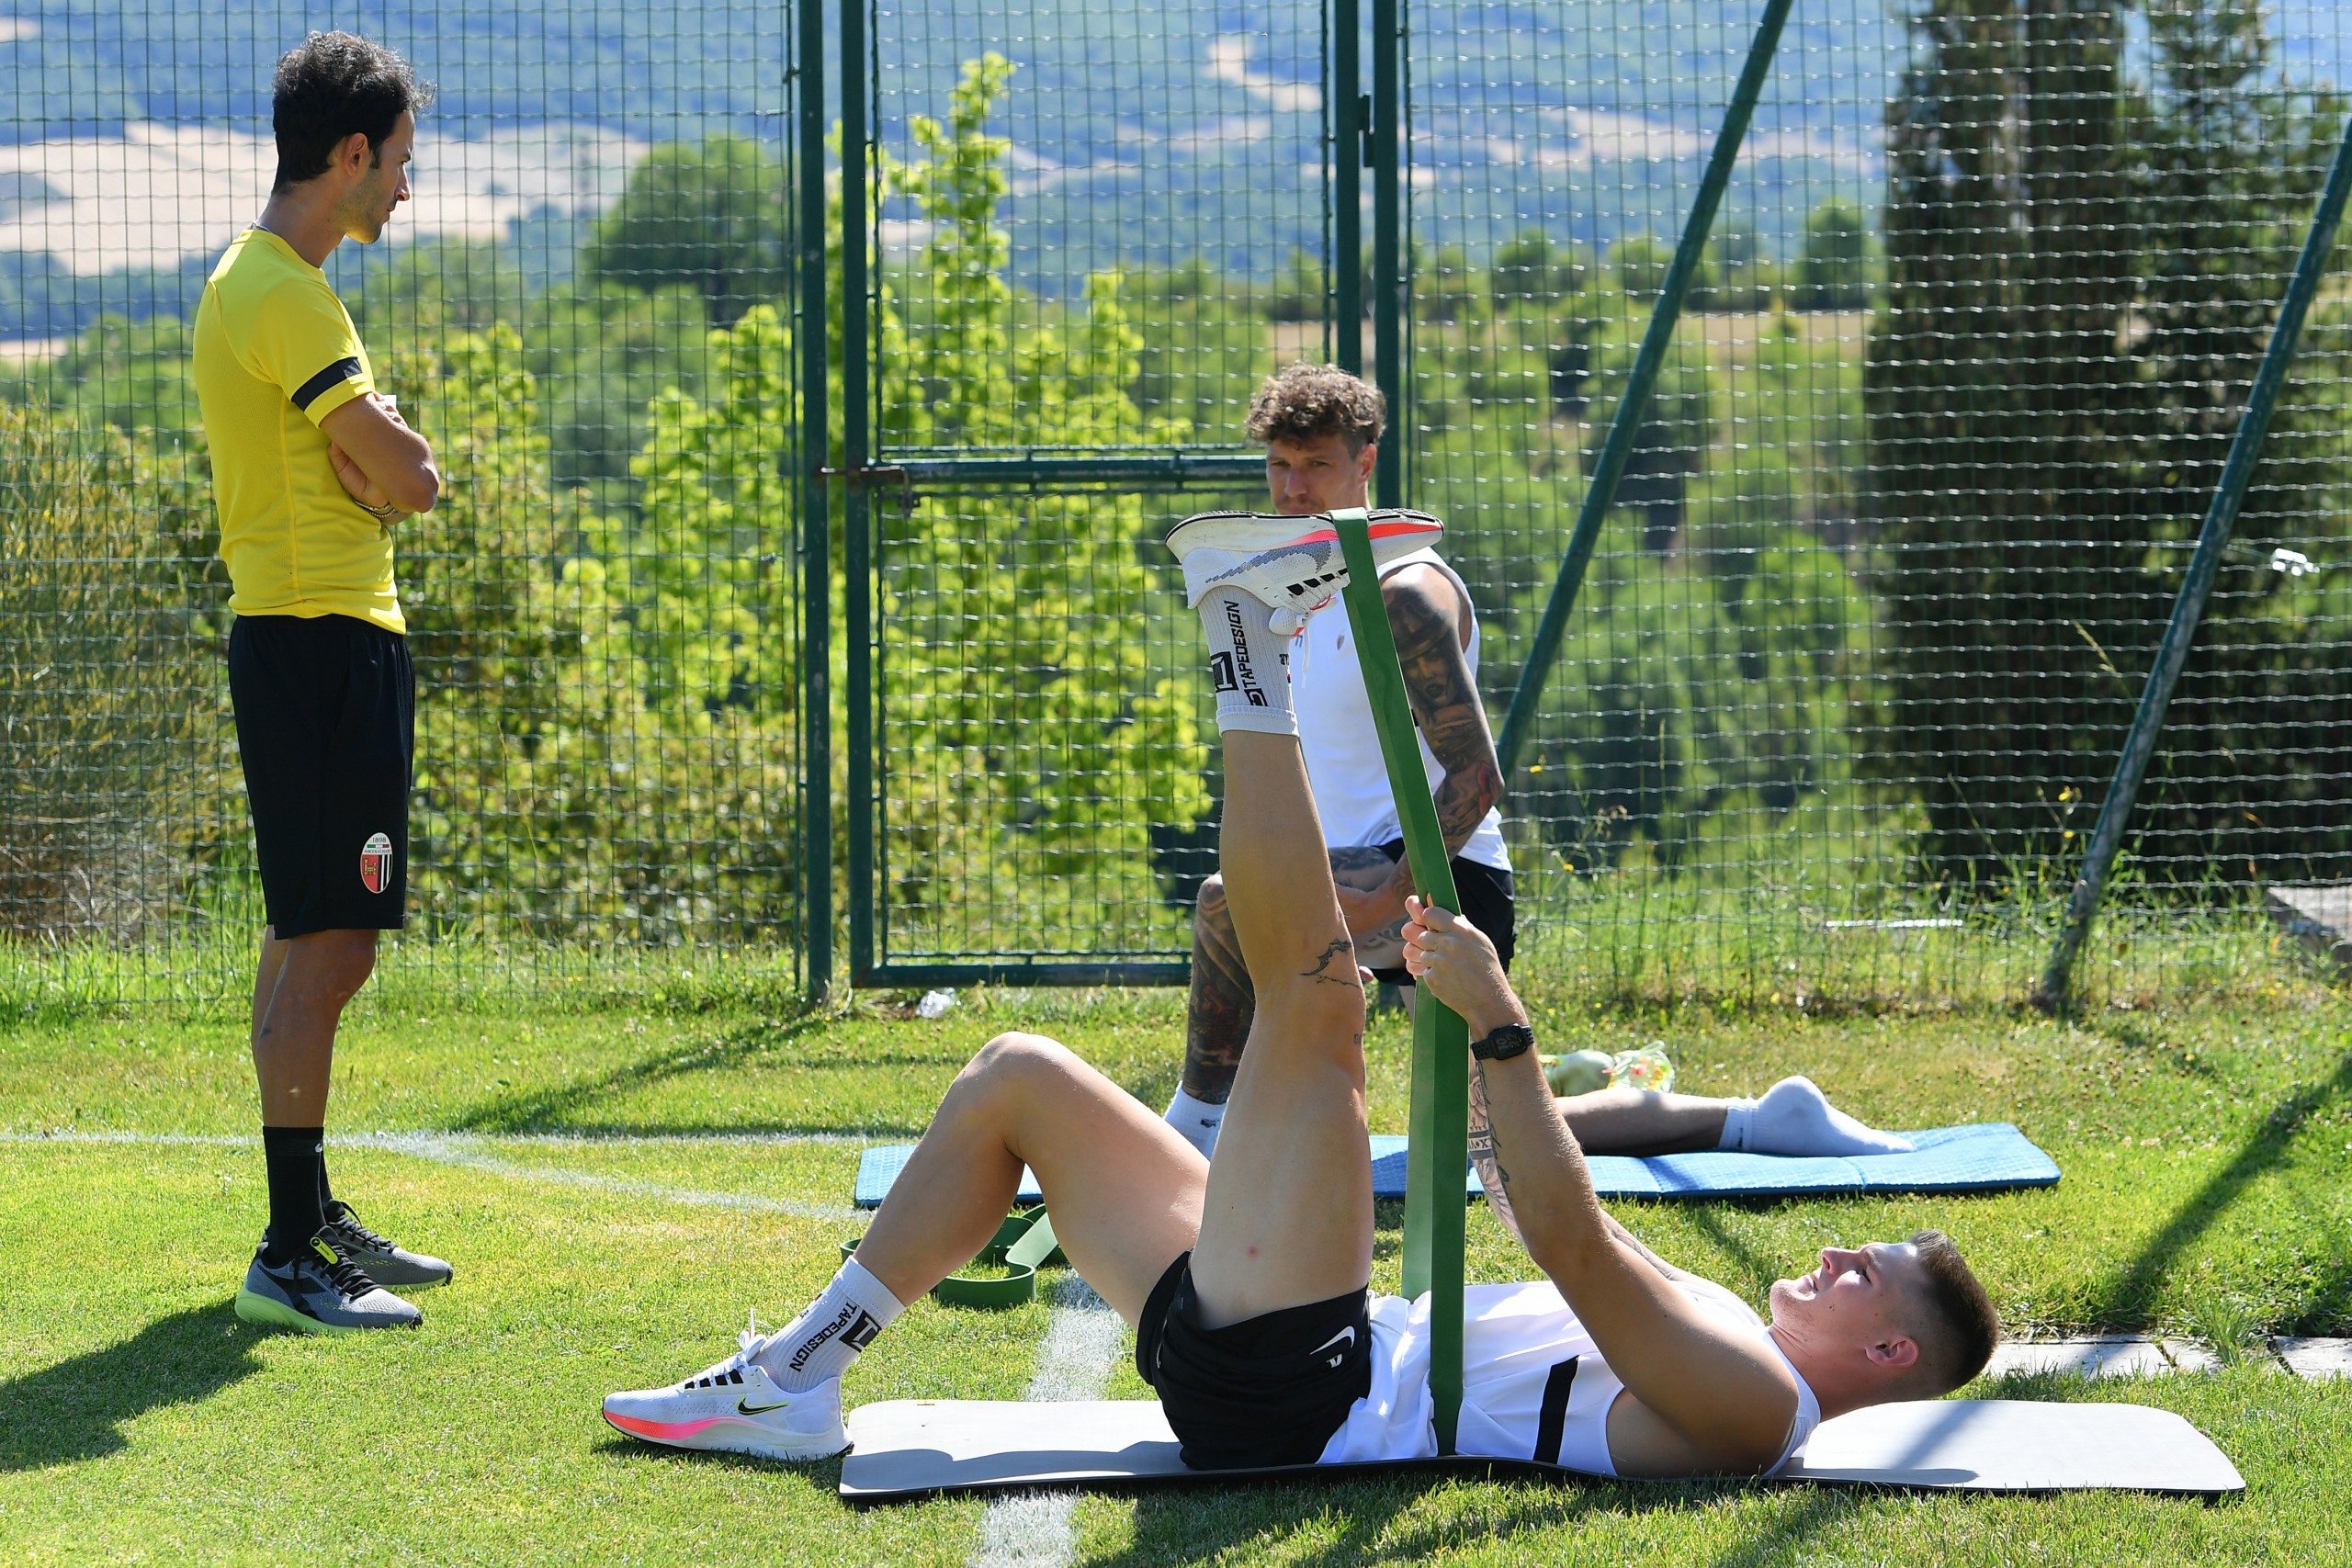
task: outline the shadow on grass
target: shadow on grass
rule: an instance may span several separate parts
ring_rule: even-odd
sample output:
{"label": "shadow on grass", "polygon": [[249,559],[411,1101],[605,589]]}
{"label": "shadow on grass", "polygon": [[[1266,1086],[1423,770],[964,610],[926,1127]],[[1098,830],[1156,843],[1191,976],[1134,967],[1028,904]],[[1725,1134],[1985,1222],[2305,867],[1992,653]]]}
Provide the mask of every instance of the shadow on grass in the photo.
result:
{"label": "shadow on grass", "polygon": [[121,1426],[156,1408],[205,1400],[261,1368],[253,1352],[259,1337],[238,1325],[230,1303],[226,1302],[187,1310],[151,1323],[131,1337],[0,1383],[0,1473],[84,1461],[113,1454],[127,1446]]}
{"label": "shadow on grass", "polygon": [[756,1456],[713,1451],[691,1451],[645,1442],[609,1428],[590,1445],[596,1457],[622,1463],[680,1464],[712,1467],[765,1480],[800,1483],[809,1491],[837,1495],[842,1461],[839,1457],[815,1462],[777,1461]]}
{"label": "shadow on grass", "polygon": [[673,1079],[734,1069],[821,1027],[823,1020],[807,1016],[779,1027],[765,1023],[743,1026],[711,1041],[659,1049],[639,1059],[585,1080],[497,1095],[454,1119],[452,1130],[486,1133],[521,1133],[561,1130],[585,1109],[607,1098]]}
{"label": "shadow on grass", "polygon": [[[1724,1478],[1655,1483],[1565,1480],[1500,1466],[1491,1481],[1510,1490],[1507,1512],[1482,1499],[1460,1510],[1440,1505],[1418,1518],[1397,1522],[1434,1492],[1489,1484],[1477,1472],[1400,1475],[1376,1481],[1321,1481],[1305,1476],[1242,1483],[1154,1488],[1135,1493],[1134,1540],[1126,1550],[1103,1561],[1107,1568],[1209,1560],[1282,1546],[1283,1561],[1333,1568],[1345,1564],[1417,1563],[1460,1551],[1470,1539],[1505,1542],[1594,1519],[1712,1507],[1732,1498],[1753,1498],[1771,1516],[1716,1563],[1729,1566],[1777,1560],[1789,1549],[1839,1527],[1876,1495],[1869,1489],[1805,1487],[1764,1489]],[[1305,1534],[1329,1537],[1310,1548],[1297,1539]],[[1548,1557],[1558,1543],[1546,1540],[1542,1552]]]}
{"label": "shadow on grass", "polygon": [[[2352,1089],[2352,1055],[2345,1056],[2332,1077],[2315,1085],[2300,1087],[2272,1107],[2227,1163],[2177,1209],[2098,1299],[2092,1322],[2120,1326],[2143,1326],[2161,1282],[2177,1258],[2212,1226],[2247,1187],[2289,1158],[2296,1134],[2313,1112]],[[2339,1280],[2332,1293],[2340,1299],[2346,1293],[2346,1285]]]}

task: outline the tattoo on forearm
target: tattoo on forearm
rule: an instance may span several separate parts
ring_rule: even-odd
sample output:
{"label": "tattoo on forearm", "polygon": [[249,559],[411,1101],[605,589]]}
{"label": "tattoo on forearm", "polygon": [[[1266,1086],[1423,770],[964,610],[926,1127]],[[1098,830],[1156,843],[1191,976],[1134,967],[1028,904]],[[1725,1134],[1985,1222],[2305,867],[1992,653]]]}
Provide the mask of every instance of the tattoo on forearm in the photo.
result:
{"label": "tattoo on forearm", "polygon": [[1502,795],[1502,783],[1485,713],[1462,647],[1457,621],[1422,589],[1393,582],[1385,585],[1385,596],[1411,705],[1430,749],[1447,773],[1434,795],[1440,824],[1450,851],[1459,851]]}
{"label": "tattoo on forearm", "polygon": [[1524,1245],[1509,1193],[1510,1175],[1501,1163],[1493,1127],[1487,1087],[1485,1064],[1474,1058],[1468,1090],[1468,1145],[1471,1160],[1496,1215],[1508,1233]]}

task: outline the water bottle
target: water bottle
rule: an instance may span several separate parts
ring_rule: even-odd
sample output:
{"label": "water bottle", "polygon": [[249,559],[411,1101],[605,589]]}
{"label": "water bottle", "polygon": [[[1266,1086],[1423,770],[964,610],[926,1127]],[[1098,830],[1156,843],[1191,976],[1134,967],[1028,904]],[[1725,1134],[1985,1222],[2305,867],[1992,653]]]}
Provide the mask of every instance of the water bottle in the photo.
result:
{"label": "water bottle", "polygon": [[1665,1053],[1662,1042],[1653,1042],[1648,1046],[1620,1052],[1611,1060],[1609,1082],[1613,1087],[1624,1087],[1645,1091],[1666,1092],[1671,1089],[1675,1077],[1674,1066]]}

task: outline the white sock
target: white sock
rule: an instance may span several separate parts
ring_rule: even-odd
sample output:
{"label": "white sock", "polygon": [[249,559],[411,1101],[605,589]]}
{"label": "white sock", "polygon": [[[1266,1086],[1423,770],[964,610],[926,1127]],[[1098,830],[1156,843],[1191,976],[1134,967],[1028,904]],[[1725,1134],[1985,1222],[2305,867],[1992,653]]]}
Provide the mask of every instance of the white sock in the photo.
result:
{"label": "white sock", "polygon": [[1782,1078],[1759,1100],[1737,1100],[1728,1102],[1719,1149],[1781,1156],[1851,1156],[1909,1152],[1914,1146],[1908,1140],[1871,1129],[1830,1104],[1821,1089],[1808,1078],[1800,1076]]}
{"label": "white sock", "polygon": [[1238,729],[1295,736],[1298,728],[1292,706],[1286,664],[1289,639],[1272,630],[1269,609],[1255,598],[1232,587],[1212,589],[1198,602],[1209,651],[1209,667],[1216,695],[1216,718],[1220,731]]}
{"label": "white sock", "polygon": [[875,1337],[904,1311],[902,1303],[853,1256],[844,1262],[829,1285],[801,1314],[769,1338],[752,1359],[786,1393],[803,1392],[839,1375]]}
{"label": "white sock", "polygon": [[1165,1120],[1205,1157],[1213,1157],[1226,1108],[1223,1103],[1213,1104],[1198,1100],[1180,1086],[1165,1114]]}

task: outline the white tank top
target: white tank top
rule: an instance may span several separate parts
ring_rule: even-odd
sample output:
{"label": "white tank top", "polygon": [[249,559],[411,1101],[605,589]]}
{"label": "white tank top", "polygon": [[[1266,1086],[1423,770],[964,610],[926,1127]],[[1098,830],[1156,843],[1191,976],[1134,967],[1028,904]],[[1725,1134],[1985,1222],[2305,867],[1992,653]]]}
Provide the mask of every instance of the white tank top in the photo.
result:
{"label": "white tank top", "polygon": [[[1327,845],[1331,848],[1378,847],[1402,836],[1343,595],[1311,615],[1290,645],[1288,662],[1291,689],[1305,761]],[[1491,807],[1459,852],[1462,858],[1505,872],[1511,869],[1497,807]],[[1474,683],[1477,673],[1481,636],[1466,585],[1432,550],[1424,549],[1398,558],[1383,570],[1383,580],[1410,565],[1429,564],[1444,573],[1471,609],[1472,631],[1464,654]],[[1447,773],[1417,731],[1425,774],[1432,792]]]}
{"label": "white tank top", "polygon": [[[1617,1474],[1607,1441],[1607,1416],[1623,1386],[1554,1284],[1547,1282],[1468,1287],[1464,1292],[1464,1397],[1457,1427],[1457,1450],[1463,1454],[1545,1463],[1607,1477]],[[1428,1295],[1409,1303],[1393,1295],[1377,1298],[1372,1307],[1373,1382],[1318,1458],[1324,1463],[1423,1459],[1437,1452],[1429,1383]],[[1788,1362],[1759,1316],[1733,1292],[1704,1279],[1677,1280],[1697,1304],[1759,1334]],[[1768,1474],[1783,1467],[1821,1420],[1818,1400],[1792,1363],[1799,1395],[1799,1407],[1783,1448]]]}

